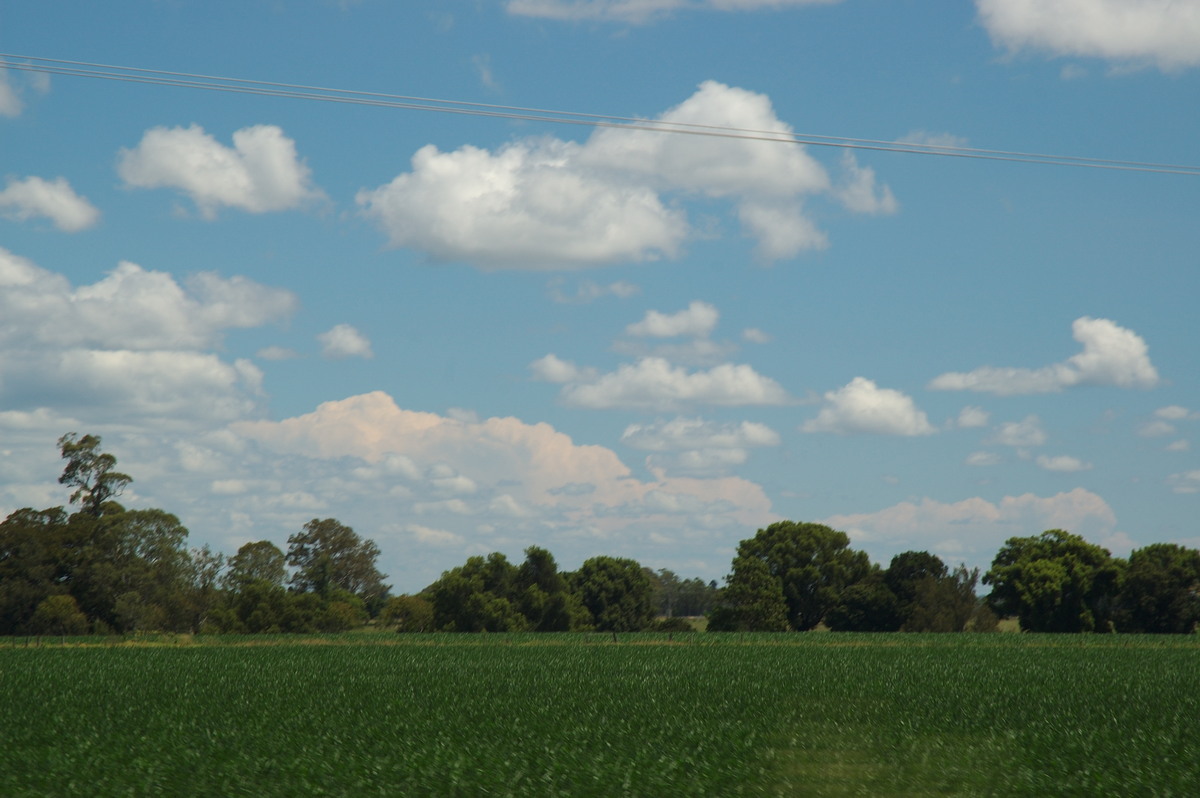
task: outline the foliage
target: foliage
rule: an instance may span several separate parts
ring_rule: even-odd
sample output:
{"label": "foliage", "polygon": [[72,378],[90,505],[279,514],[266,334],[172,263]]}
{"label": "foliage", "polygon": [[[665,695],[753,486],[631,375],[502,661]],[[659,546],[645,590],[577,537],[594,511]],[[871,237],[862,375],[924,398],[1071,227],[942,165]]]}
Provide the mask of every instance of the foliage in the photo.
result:
{"label": "foliage", "polygon": [[300,592],[313,592],[323,595],[336,588],[355,594],[367,601],[376,600],[381,601],[389,588],[382,581],[387,576],[377,571],[376,562],[381,552],[372,539],[363,540],[349,527],[332,518],[310,520],[301,531],[288,537],[287,564],[295,569],[290,581],[291,587]]}
{"label": "foliage", "polygon": [[591,625],[597,630],[618,632],[637,631],[648,627],[654,619],[654,609],[652,601],[652,586],[639,563],[631,559],[600,556],[587,559],[571,577],[571,588],[590,616]]}
{"label": "foliage", "polygon": [[379,623],[386,628],[393,628],[400,633],[429,632],[434,631],[434,609],[430,601],[423,596],[406,595],[389,597],[379,617]]}
{"label": "foliage", "polygon": [[664,568],[656,572],[646,567],[644,570],[653,587],[653,601],[657,615],[669,617],[678,616],[692,617],[706,615],[715,604],[718,594],[718,587],[715,581],[705,582],[698,578],[681,579],[675,572]]}
{"label": "foliage", "polygon": [[750,631],[771,632],[786,631],[790,628],[787,619],[787,606],[783,594],[782,581],[771,573],[770,568],[764,560],[756,558],[746,558],[728,579],[728,583],[708,616],[707,631]]}
{"label": "foliage", "polygon": [[781,521],[759,530],[753,538],[740,541],[734,561],[731,582],[753,559],[765,563],[771,576],[780,581],[787,609],[787,619],[791,628],[802,631],[814,628],[839,600],[844,589],[866,577],[872,570],[867,554],[849,548],[849,538],[845,533],[820,524]]}
{"label": "foliage", "polygon": [[845,588],[836,603],[829,610],[825,617],[825,623],[833,631],[873,632],[893,632],[899,629],[904,620],[897,597],[888,586],[881,571],[875,570],[862,580]]}
{"label": "foliage", "polygon": [[29,625],[32,631],[47,634],[54,634],[62,636],[83,634],[87,628],[87,619],[79,609],[78,604],[72,596],[63,594],[48,597],[40,602],[34,613]]}
{"label": "foliage", "polygon": [[68,462],[58,482],[74,489],[69,499],[70,503],[80,502],[82,512],[97,518],[101,516],[106,502],[120,494],[132,480],[128,475],[113,471],[117,461],[113,455],[99,451],[101,436],[89,435],[79,436],[74,432],[63,435],[58,442],[62,457]]}
{"label": "foliage", "polygon": [[1037,537],[1011,537],[996,556],[982,582],[993,586],[987,601],[999,615],[1017,615],[1024,630],[1038,632],[1110,631],[1112,614],[1121,576],[1120,564],[1112,558],[1108,551],[1064,530],[1047,530]]}
{"label": "foliage", "polygon": [[[964,632],[970,627],[981,631],[990,623],[983,612],[991,612],[982,606],[975,592],[979,577],[979,569],[968,570],[965,565],[960,565],[951,573],[936,577],[932,575],[926,576],[915,583],[915,592],[908,616],[902,630],[912,632]],[[980,623],[972,626],[972,621],[978,618]]]}
{"label": "foliage", "polygon": [[1200,551],[1173,544],[1154,544],[1131,552],[1119,598],[1118,627],[1119,631],[1155,633],[1192,633],[1200,619]]}
{"label": "foliage", "polygon": [[229,558],[227,570],[222,581],[224,588],[235,591],[252,582],[263,581],[275,585],[282,585],[286,576],[286,563],[284,553],[270,541],[262,540],[248,543],[241,546],[233,557]]}

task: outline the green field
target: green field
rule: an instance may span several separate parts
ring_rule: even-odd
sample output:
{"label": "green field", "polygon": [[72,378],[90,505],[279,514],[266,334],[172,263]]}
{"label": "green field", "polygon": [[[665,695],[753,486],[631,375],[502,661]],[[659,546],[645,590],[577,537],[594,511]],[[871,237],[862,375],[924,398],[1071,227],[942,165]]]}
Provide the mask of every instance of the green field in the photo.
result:
{"label": "green field", "polygon": [[379,635],[320,638],[204,638],[113,644],[80,641],[26,648],[23,639],[0,641],[0,795],[1017,795],[1200,795],[1200,641],[1195,637],[1119,636],[783,634],[771,635],[623,635],[616,644],[609,635]]}

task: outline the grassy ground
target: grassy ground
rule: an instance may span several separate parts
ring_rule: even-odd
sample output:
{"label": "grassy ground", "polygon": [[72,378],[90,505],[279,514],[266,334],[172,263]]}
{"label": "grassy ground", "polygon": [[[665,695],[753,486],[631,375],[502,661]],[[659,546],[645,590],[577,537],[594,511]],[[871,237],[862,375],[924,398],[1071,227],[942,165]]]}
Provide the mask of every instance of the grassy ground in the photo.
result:
{"label": "grassy ground", "polygon": [[69,638],[66,645],[0,647],[0,795],[236,794],[265,795],[1200,795],[1200,639],[1187,638],[1007,635],[675,635],[532,635],[421,635],[361,634],[321,637],[163,637],[122,642]]}

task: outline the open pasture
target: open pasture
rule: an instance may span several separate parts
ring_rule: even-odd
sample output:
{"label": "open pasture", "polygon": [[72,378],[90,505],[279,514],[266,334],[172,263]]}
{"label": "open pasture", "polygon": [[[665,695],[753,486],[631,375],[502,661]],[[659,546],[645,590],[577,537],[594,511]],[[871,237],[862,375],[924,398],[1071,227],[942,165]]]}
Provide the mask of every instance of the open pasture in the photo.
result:
{"label": "open pasture", "polygon": [[621,635],[529,635],[352,635],[321,638],[198,638],[180,643],[105,643],[79,640],[38,648],[0,643],[0,793],[7,796],[152,794],[291,795],[1193,795],[1200,794],[1200,639],[1192,637],[991,635],[731,634]]}

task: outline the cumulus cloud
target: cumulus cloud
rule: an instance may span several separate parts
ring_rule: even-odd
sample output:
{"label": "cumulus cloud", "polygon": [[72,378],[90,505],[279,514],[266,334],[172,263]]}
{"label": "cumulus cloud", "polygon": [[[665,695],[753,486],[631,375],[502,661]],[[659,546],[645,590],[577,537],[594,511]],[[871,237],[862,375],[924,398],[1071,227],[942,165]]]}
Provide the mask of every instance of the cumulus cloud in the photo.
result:
{"label": "cumulus cloud", "polygon": [[924,412],[919,410],[911,398],[897,390],[880,388],[871,380],[857,376],[846,386],[824,394],[825,404],[816,417],[802,424],[801,430],[808,433],[823,432],[843,434],[862,433],[911,436],[931,434],[935,431]]}
{"label": "cumulus cloud", "polygon": [[197,274],[181,284],[171,275],[124,262],[97,283],[74,287],[63,277],[0,248],[0,350],[0,406],[22,410],[51,406],[73,413],[88,408],[90,419],[160,417],[189,412],[204,418],[234,419],[252,410],[261,387],[262,373],[248,361],[225,362],[213,353],[227,329],[256,327],[285,318],[296,306],[296,298],[288,291],[264,286],[240,277],[226,278],[210,273]]}
{"label": "cumulus cloud", "polygon": [[1093,467],[1091,463],[1083,461],[1075,457],[1066,455],[1054,456],[1039,455],[1035,461],[1038,466],[1046,470],[1060,472],[1076,472],[1085,470],[1089,470]]}
{"label": "cumulus cloud", "polygon": [[628,325],[624,331],[631,336],[665,338],[681,336],[708,336],[715,327],[719,318],[719,313],[713,305],[700,301],[692,301],[688,308],[672,314],[665,314],[655,310],[649,310],[641,321]]}
{"label": "cumulus cloud", "polygon": [[995,552],[1008,537],[1036,535],[1047,529],[1062,528],[1094,540],[1113,537],[1117,521],[1115,514],[1103,498],[1082,488],[1044,498],[1031,494],[1004,497],[996,502],[977,497],[949,504],[927,498],[917,502],[904,502],[876,512],[837,515],[824,519],[824,523],[847,532],[856,545],[864,548],[878,560],[887,561],[887,557],[904,550],[926,549],[948,560],[963,560],[986,568]]}
{"label": "cumulus cloud", "polygon": [[322,347],[321,353],[323,357],[334,359],[343,359],[353,357],[370,358],[374,356],[370,341],[354,327],[348,324],[338,324],[326,332],[319,334],[317,338]]}
{"label": "cumulus cloud", "polygon": [[967,390],[1004,395],[1014,395],[1056,392],[1079,385],[1101,385],[1128,388],[1153,388],[1159,383],[1158,373],[1150,361],[1146,342],[1133,331],[1121,327],[1109,320],[1081,317],[1072,324],[1073,338],[1083,345],[1083,351],[1063,362],[1036,369],[985,366],[970,372],[942,374],[931,381],[929,388],[936,390]]}
{"label": "cumulus cloud", "polygon": [[1194,418],[1198,415],[1193,413],[1184,407],[1176,405],[1172,405],[1155,410],[1156,417],[1167,420],[1176,421]]}
{"label": "cumulus cloud", "polygon": [[776,381],[759,374],[749,365],[728,363],[691,372],[660,357],[645,357],[632,364],[623,364],[614,372],[599,374],[591,370],[581,370],[570,364],[549,355],[531,364],[535,377],[565,384],[560,395],[566,405],[596,409],[623,408],[667,411],[695,405],[741,406],[748,405],[782,405],[791,401],[787,393]]}
{"label": "cumulus cloud", "polygon": [[795,6],[837,3],[841,0],[698,0],[590,0],[507,0],[505,7],[509,14],[565,21],[593,21],[643,24],[663,18],[677,11],[698,10],[704,9],[730,12],[785,8]]}
{"label": "cumulus cloud", "polygon": [[1013,422],[1005,422],[998,427],[990,440],[991,443],[1021,448],[1040,446],[1046,442],[1047,436],[1041,425],[1040,419],[1035,415],[1029,415],[1024,420]]}
{"label": "cumulus cloud", "polygon": [[78,232],[95,225],[101,214],[86,198],[77,195],[63,176],[50,181],[33,175],[22,180],[9,179],[6,188],[0,192],[0,215],[20,221],[25,221],[34,218],[47,218],[60,230],[66,232]]}
{"label": "cumulus cloud", "polygon": [[1163,70],[1176,70],[1200,64],[1200,2],[1194,0],[1017,0],[975,0],[981,21],[995,43],[1012,51],[1034,49],[1061,56],[1097,57],[1111,61],[1154,64]]}
{"label": "cumulus cloud", "polygon": [[771,335],[760,329],[756,328],[748,328],[743,330],[742,337],[743,340],[750,343],[761,344],[769,343],[772,339]]}
{"label": "cumulus cloud", "polygon": [[[757,240],[760,254],[772,260],[827,245],[826,237],[805,214],[803,199],[823,193],[838,197],[824,168],[803,147],[711,136],[675,136],[644,129],[599,129],[582,144],[547,137],[517,141],[491,151],[467,145],[448,153],[428,144],[413,156],[410,170],[382,187],[361,190],[356,198],[365,215],[377,222],[394,246],[415,247],[438,261],[463,260],[484,268],[571,269],[619,261],[644,261],[677,256],[692,228],[676,198],[698,197],[732,202],[745,233]],[[793,130],[777,117],[767,96],[707,80],[690,98],[652,120],[659,126],[712,126],[751,129],[786,138]],[[863,211],[878,212],[890,206],[890,191],[875,184],[873,172],[856,166],[841,198]]]}
{"label": "cumulus cloud", "polygon": [[212,219],[223,206],[255,213],[292,209],[324,195],[312,183],[309,169],[298,157],[294,141],[274,125],[258,125],[240,129],[232,135],[232,147],[224,146],[197,124],[184,128],[156,127],[148,130],[135,148],[120,150],[117,172],[128,186],[140,188],[174,188],[188,195],[204,218]]}

